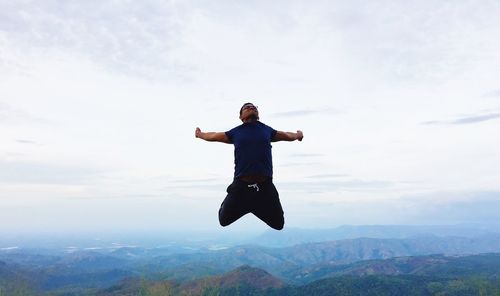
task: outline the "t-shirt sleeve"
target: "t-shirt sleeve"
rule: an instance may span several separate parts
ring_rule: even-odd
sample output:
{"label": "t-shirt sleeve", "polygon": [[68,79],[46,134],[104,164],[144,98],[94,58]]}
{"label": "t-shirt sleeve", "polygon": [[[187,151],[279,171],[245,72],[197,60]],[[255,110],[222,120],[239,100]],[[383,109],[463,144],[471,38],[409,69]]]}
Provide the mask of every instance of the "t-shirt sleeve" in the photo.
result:
{"label": "t-shirt sleeve", "polygon": [[229,140],[230,143],[233,143],[233,139],[234,133],[235,133],[234,128],[230,130],[225,132],[226,135]]}
{"label": "t-shirt sleeve", "polygon": [[272,128],[273,127],[268,127],[270,131],[271,136],[271,140],[274,138],[277,132],[278,131]]}

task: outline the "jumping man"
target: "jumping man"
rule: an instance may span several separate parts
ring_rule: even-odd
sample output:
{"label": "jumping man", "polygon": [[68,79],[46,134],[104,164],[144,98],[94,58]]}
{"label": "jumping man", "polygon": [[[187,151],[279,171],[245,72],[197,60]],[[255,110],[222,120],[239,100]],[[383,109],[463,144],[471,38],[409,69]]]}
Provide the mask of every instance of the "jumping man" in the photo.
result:
{"label": "jumping man", "polygon": [[271,147],[271,142],[303,140],[303,133],[299,129],[296,133],[290,132],[277,131],[259,121],[259,114],[256,106],[251,103],[246,103],[241,107],[239,119],[244,123],[226,132],[203,132],[196,127],[195,136],[204,140],[234,144],[235,166],[234,179],[227,189],[227,195],[219,210],[219,221],[222,226],[229,225],[248,213],[252,213],[271,227],[278,230],[284,229],[284,213],[279,199],[279,195],[272,181],[273,172]]}

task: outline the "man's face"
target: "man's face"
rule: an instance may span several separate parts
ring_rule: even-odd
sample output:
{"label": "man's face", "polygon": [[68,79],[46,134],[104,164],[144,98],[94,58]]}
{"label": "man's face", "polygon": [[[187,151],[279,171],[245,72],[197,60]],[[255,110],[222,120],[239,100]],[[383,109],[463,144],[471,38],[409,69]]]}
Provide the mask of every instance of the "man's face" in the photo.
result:
{"label": "man's face", "polygon": [[241,111],[240,118],[243,122],[244,121],[251,118],[258,120],[259,118],[259,114],[256,106],[252,104],[246,104],[242,107]]}

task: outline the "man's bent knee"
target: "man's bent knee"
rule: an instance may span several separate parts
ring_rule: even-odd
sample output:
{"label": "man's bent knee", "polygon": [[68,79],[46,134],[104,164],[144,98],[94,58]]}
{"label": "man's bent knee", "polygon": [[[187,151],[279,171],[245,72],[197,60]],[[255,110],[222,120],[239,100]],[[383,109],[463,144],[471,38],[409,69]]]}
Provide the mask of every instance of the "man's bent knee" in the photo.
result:
{"label": "man's bent knee", "polygon": [[219,219],[219,222],[222,227],[225,227],[231,224],[232,222],[224,220]]}
{"label": "man's bent knee", "polygon": [[284,224],[280,224],[282,225],[272,226],[271,226],[273,229],[278,230],[282,230],[284,228]]}
{"label": "man's bent knee", "polygon": [[224,227],[229,225],[233,223],[236,220],[232,219],[229,219],[222,214],[221,215],[221,211],[219,211],[219,221],[220,225]]}
{"label": "man's bent knee", "polygon": [[277,230],[282,230],[284,227],[284,218],[283,220],[275,222],[276,223],[268,224],[268,225],[274,229]]}

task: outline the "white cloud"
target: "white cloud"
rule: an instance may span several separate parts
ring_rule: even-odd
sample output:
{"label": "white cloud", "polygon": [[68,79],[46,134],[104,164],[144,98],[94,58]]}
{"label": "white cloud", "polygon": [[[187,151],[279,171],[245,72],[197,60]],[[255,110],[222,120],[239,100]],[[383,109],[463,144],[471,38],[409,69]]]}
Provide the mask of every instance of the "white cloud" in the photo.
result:
{"label": "white cloud", "polygon": [[0,161],[0,165],[2,169],[0,172],[0,183],[21,184],[80,184],[90,178],[95,177],[99,172],[99,170],[82,167],[69,167],[57,166],[49,164],[37,163],[9,162],[4,162]]}
{"label": "white cloud", "polygon": [[180,16],[176,14],[176,10],[170,2],[160,1],[148,1],[140,3],[108,1],[64,2],[52,1],[30,2],[2,5],[2,32],[17,46],[19,51],[51,51],[55,50],[84,56],[98,63],[103,64],[117,71],[148,76],[152,74],[171,73],[173,66],[168,56],[169,49],[179,42],[179,28]]}
{"label": "white cloud", "polygon": [[483,93],[483,97],[491,98],[495,98],[500,97],[500,89],[494,89],[496,90],[489,91],[484,94]]}

